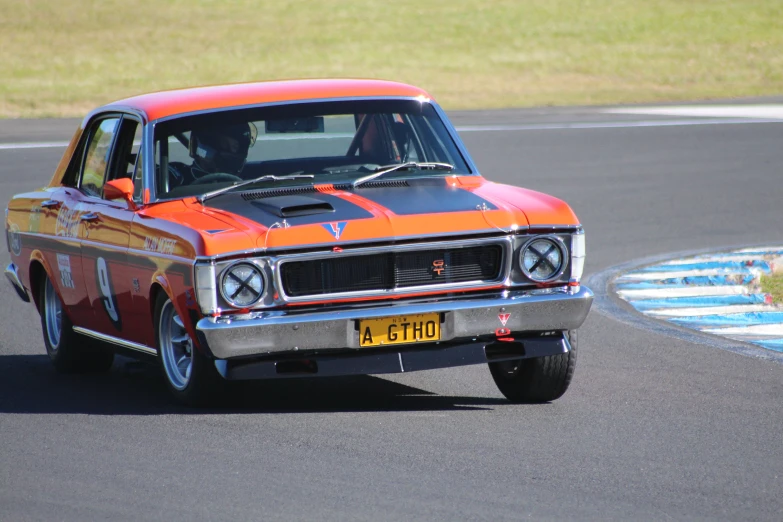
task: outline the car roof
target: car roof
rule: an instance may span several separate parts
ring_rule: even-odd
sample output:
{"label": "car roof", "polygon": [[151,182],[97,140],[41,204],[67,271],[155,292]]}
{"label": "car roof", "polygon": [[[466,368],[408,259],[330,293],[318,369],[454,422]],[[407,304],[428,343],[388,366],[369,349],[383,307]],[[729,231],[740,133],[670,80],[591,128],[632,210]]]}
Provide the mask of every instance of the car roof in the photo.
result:
{"label": "car roof", "polygon": [[108,104],[94,112],[116,109],[130,109],[144,114],[151,121],[172,116],[206,110],[279,102],[342,98],[381,97],[430,97],[426,91],[410,85],[396,82],[379,80],[339,79],[309,79],[259,82],[198,87],[158,92],[136,96]]}

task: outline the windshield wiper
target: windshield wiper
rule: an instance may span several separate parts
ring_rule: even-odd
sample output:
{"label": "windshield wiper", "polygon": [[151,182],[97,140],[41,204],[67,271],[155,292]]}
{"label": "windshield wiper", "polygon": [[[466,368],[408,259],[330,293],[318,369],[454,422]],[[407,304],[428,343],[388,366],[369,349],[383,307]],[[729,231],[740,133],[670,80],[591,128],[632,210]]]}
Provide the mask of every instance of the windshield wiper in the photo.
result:
{"label": "windshield wiper", "polygon": [[397,164],[378,167],[374,173],[357,179],[352,183],[352,187],[354,188],[363,183],[373,180],[393,171],[415,168],[420,169],[449,170],[453,170],[454,166],[448,163],[430,162],[408,162]]}
{"label": "windshield wiper", "polygon": [[291,175],[282,176],[268,175],[264,175],[257,178],[241,182],[209,192],[197,197],[198,202],[203,203],[207,200],[231,190],[255,183],[268,180],[282,180],[304,178],[312,179],[315,176],[311,174],[293,174]]}

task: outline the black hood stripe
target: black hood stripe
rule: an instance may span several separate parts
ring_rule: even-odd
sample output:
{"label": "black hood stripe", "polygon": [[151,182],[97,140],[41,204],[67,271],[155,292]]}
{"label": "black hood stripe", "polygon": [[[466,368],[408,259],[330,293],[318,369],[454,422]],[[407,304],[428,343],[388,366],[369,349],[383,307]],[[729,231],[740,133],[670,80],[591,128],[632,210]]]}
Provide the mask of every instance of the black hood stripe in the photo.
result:
{"label": "black hood stripe", "polygon": [[[375,217],[372,212],[362,207],[360,202],[351,200],[350,194],[354,194],[374,204],[387,213],[403,216],[412,215],[470,211],[479,209],[494,210],[498,208],[495,204],[465,189],[448,185],[447,180],[443,178],[426,178],[422,179],[408,179],[406,184],[394,186],[360,186],[354,189],[344,189],[331,194],[314,191],[307,194],[307,198],[315,202],[325,203],[333,209],[302,216],[285,217],[286,222],[293,226],[345,221]],[[261,202],[265,199],[273,200],[275,196],[268,198],[243,198],[241,193],[224,195],[209,201],[206,206],[238,215],[268,227],[280,222],[284,219],[270,210]]]}
{"label": "black hood stripe", "polygon": [[391,188],[381,187],[358,187],[355,193],[398,215],[407,215],[470,211],[479,208],[487,210],[496,210],[497,208],[493,203],[471,192],[461,188],[448,185],[445,179],[441,178],[408,180],[408,186]]}

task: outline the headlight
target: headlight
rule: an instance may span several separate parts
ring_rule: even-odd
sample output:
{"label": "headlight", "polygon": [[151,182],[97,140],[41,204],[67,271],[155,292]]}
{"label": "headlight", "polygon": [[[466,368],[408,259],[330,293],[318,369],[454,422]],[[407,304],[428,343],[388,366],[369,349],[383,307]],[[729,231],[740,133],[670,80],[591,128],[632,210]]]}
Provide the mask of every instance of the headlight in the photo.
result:
{"label": "headlight", "polygon": [[264,278],[259,268],[252,264],[243,262],[232,265],[225,270],[221,278],[220,290],[223,298],[228,304],[238,308],[247,308],[259,301],[263,295],[264,289]]}
{"label": "headlight", "polygon": [[565,246],[560,238],[553,236],[542,236],[531,239],[522,247],[520,255],[520,268],[526,277],[536,282],[545,282],[553,280],[562,275],[567,263]]}

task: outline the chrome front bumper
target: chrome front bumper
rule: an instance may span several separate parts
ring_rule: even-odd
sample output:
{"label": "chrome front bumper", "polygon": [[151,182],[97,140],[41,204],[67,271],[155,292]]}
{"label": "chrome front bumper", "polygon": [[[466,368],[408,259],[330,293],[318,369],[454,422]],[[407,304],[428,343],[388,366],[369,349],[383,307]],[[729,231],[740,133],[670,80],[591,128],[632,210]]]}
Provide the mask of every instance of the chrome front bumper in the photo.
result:
{"label": "chrome front bumper", "polygon": [[4,272],[6,277],[9,281],[13,287],[19,297],[25,302],[30,302],[30,298],[26,290],[20,280],[18,274],[17,268],[14,263],[10,263]]}
{"label": "chrome front bumper", "polygon": [[[199,335],[215,358],[222,359],[317,350],[321,353],[334,350],[359,349],[360,343],[357,321],[363,319],[429,313],[443,313],[440,343],[399,345],[388,347],[408,350],[445,345],[452,341],[472,341],[489,336],[495,337],[498,329],[503,328],[513,334],[571,330],[581,326],[588,314],[594,295],[586,286],[578,289],[562,288],[525,291],[503,291],[487,295],[413,300],[379,304],[362,303],[339,308],[301,311],[291,310],[262,311],[240,316],[205,317],[195,325]],[[506,317],[506,323],[502,324],[500,316]]]}

